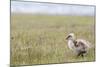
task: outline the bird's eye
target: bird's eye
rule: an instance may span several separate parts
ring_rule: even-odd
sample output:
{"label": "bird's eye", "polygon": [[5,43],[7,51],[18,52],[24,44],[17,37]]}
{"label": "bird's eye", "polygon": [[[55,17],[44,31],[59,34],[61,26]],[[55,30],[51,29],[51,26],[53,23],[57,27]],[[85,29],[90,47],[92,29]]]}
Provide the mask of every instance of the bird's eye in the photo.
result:
{"label": "bird's eye", "polygon": [[72,36],[69,35],[66,39],[70,38]]}

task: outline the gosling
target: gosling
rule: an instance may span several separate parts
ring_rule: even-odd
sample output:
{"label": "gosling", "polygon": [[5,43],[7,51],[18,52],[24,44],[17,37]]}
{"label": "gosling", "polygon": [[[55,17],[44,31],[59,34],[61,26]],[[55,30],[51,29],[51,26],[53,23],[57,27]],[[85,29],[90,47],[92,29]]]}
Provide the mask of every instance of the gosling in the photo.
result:
{"label": "gosling", "polygon": [[76,52],[77,57],[82,56],[80,57],[84,57],[85,54],[87,54],[88,50],[90,47],[90,43],[88,41],[81,39],[75,39],[75,37],[74,33],[71,33],[67,36],[66,40],[68,41],[68,45],[69,49],[73,51],[75,54]]}

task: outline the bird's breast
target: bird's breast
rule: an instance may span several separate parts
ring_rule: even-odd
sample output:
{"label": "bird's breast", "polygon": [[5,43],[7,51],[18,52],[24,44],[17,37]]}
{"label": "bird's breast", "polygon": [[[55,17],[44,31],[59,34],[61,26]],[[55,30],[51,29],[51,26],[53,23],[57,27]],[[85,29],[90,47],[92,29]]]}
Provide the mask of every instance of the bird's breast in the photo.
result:
{"label": "bird's breast", "polygon": [[72,51],[74,49],[74,45],[73,41],[69,40],[68,42],[68,46]]}

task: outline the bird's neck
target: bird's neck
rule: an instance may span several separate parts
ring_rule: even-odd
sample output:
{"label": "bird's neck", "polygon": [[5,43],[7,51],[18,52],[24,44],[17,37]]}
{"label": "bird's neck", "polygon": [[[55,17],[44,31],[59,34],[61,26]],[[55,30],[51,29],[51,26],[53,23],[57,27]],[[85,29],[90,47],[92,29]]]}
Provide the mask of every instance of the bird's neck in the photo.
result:
{"label": "bird's neck", "polygon": [[74,47],[74,41],[76,40],[72,39],[69,39],[68,42],[68,47],[71,49],[75,48]]}
{"label": "bird's neck", "polygon": [[74,39],[69,39],[68,42],[74,42],[76,40]]}

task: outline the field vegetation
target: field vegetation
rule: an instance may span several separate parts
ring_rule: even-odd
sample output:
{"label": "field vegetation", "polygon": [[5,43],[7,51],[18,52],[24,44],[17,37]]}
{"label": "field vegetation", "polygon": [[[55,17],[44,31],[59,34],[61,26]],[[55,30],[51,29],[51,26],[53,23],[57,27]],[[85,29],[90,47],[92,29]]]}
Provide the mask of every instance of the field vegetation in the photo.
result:
{"label": "field vegetation", "polygon": [[[93,16],[72,16],[54,15],[42,15],[24,14],[13,14],[12,12],[11,17],[11,65],[22,65],[43,64],[60,63],[78,62],[85,61],[94,61],[95,59],[95,21],[94,23],[95,19]],[[89,41],[93,47],[90,49],[88,54],[83,58],[79,57],[80,58],[74,58],[77,56],[70,50],[69,49],[67,45],[67,41],[65,39],[70,32],[74,32],[77,37],[77,38],[81,38],[85,39]]]}

